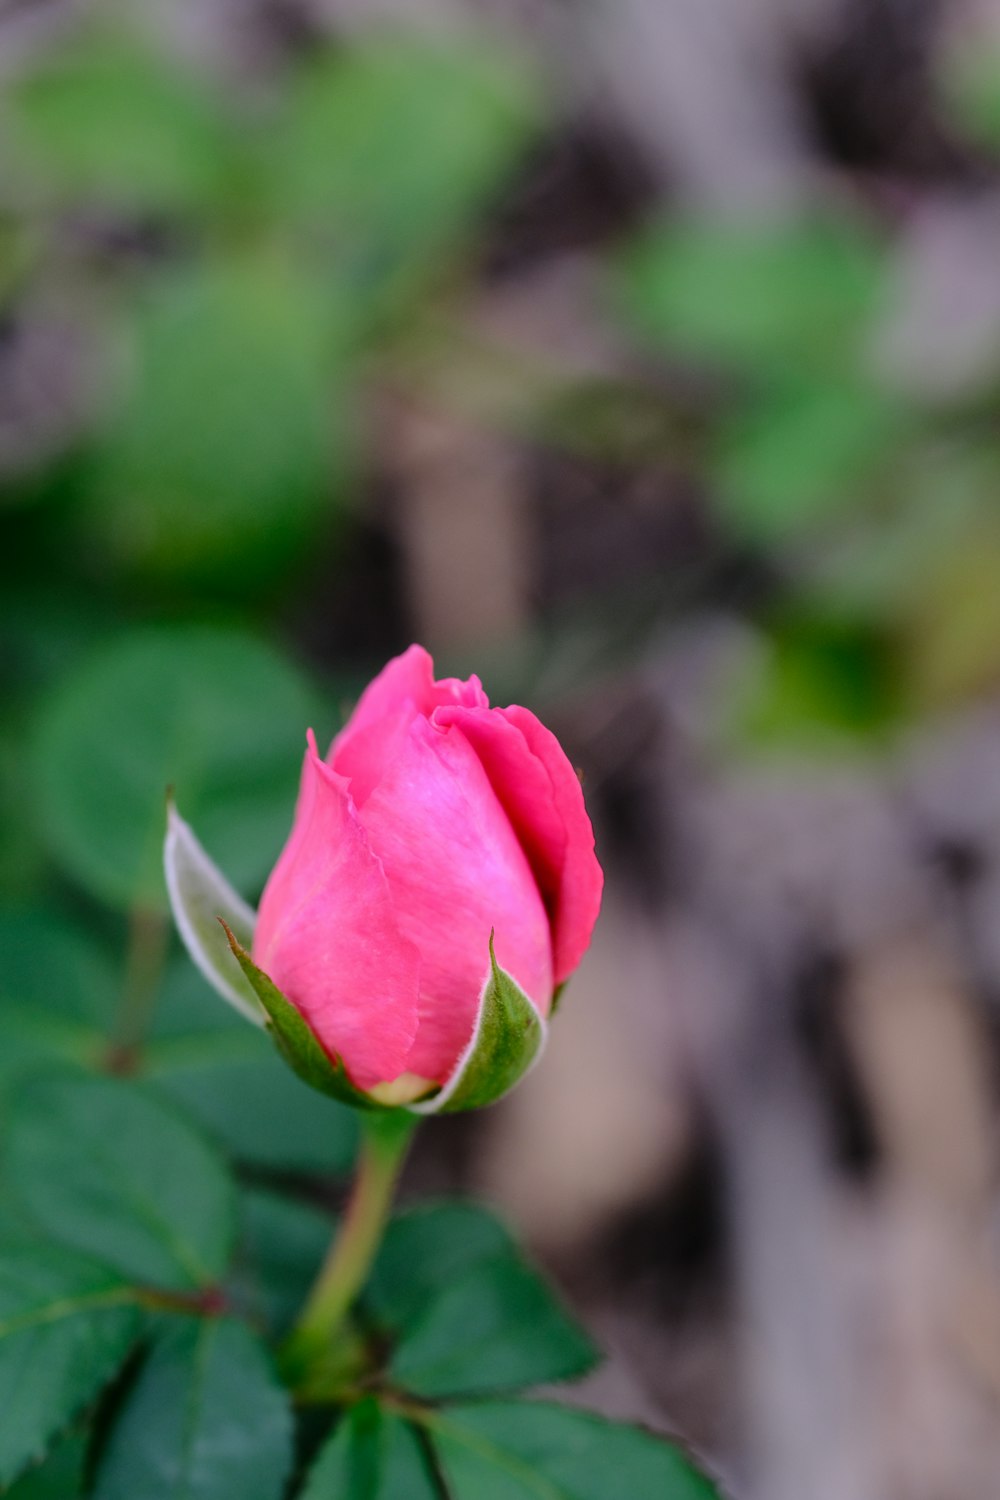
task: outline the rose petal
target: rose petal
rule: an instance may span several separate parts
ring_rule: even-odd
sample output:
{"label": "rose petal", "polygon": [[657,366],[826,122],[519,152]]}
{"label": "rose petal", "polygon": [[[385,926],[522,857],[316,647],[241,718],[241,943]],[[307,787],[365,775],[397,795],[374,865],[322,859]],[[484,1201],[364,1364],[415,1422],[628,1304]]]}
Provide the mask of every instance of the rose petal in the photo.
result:
{"label": "rose petal", "polygon": [[434,723],[459,727],[475,751],[529,861],[552,922],[554,981],[561,984],[578,965],[588,946],[600,906],[604,875],[594,853],[594,836],[578,777],[555,736],[527,709],[517,706],[503,709],[444,707],[434,713]]}
{"label": "rose petal", "polygon": [[477,675],[466,681],[450,678],[435,682],[432,658],[422,646],[414,645],[390,662],[364,691],[347,725],[335,739],[327,757],[328,763],[351,783],[351,794],[356,806],[361,807],[403,743],[411,723],[417,716],[428,716],[441,704],[485,706],[489,703]]}
{"label": "rose petal", "polygon": [[292,834],[264,890],[253,947],[253,960],[299,1009],[326,1050],[341,1057],[352,1081],[362,1089],[400,1076],[416,1034],[420,968],[420,953],[399,929],[386,876],[371,849],[343,781],[322,762],[310,736]]}
{"label": "rose petal", "polygon": [[551,1003],[552,972],[549,924],[533,873],[473,748],[460,730],[435,727],[423,717],[413,721],[404,743],[358,814],[386,872],[401,930],[420,950],[422,961],[418,1033],[407,1069],[442,1082],[472,1034],[482,988],[489,972],[489,937],[494,929],[497,960],[546,1014]]}

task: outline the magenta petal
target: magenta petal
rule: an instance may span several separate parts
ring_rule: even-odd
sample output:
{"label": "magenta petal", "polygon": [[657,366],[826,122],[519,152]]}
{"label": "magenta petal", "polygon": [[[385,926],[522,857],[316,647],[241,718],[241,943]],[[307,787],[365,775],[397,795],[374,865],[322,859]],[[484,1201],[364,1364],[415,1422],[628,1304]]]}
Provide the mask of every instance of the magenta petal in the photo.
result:
{"label": "magenta petal", "polygon": [[327,758],[329,764],[350,782],[353,801],[360,808],[404,742],[412,721],[419,716],[429,717],[437,706],[451,703],[484,708],[489,702],[476,675],[467,680],[445,679],[435,682],[432,658],[422,646],[413,645],[389,663],[367,687],[343,731],[335,738]]}
{"label": "magenta petal", "polygon": [[555,984],[562,983],[578,964],[588,946],[600,906],[604,875],[594,853],[594,837],[578,777],[555,736],[527,709],[517,706],[504,709],[442,708],[435,715],[435,723],[457,725],[472,744],[528,858],[552,922]]}
{"label": "magenta petal", "polygon": [[529,863],[471,745],[459,729],[442,729],[419,717],[358,815],[385,869],[401,930],[419,948],[422,960],[418,1033],[406,1070],[443,1082],[473,1032],[481,990],[489,972],[489,937],[494,929],[497,959],[545,1014],[553,994],[549,922]]}
{"label": "magenta petal", "polygon": [[303,1015],[326,1050],[342,1059],[352,1081],[362,1089],[393,1079],[403,1072],[417,1031],[417,999],[420,981],[420,955],[412,943],[401,933],[383,868],[371,850],[343,781],[319,759],[312,741],[304,763],[300,793],[292,833],[263,893],[253,948],[253,959]]}

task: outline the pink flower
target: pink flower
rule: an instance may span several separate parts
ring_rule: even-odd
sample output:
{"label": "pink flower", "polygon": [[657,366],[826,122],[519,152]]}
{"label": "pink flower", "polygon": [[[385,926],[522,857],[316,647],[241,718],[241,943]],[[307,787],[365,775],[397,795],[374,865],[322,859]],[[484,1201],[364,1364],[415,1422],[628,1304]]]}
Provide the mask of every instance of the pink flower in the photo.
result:
{"label": "pink flower", "polygon": [[490,972],[489,939],[494,931],[496,959],[545,1017],[554,991],[576,967],[588,945],[600,904],[602,876],[578,778],[554,736],[524,707],[491,708],[479,680],[434,679],[431,657],[414,645],[373,680],[324,761],[310,733],[293,830],[264,890],[253,945],[253,959],[301,1013],[326,1052],[341,1059],[352,1082],[365,1091],[401,1079],[412,1078],[412,1091],[447,1081],[473,1034],[481,995]]}

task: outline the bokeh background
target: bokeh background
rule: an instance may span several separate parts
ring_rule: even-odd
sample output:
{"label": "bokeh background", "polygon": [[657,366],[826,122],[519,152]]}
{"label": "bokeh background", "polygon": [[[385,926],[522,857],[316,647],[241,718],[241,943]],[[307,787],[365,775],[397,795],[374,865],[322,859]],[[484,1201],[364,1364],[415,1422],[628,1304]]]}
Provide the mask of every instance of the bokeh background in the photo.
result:
{"label": "bokeh background", "polygon": [[582,770],[608,877],[605,912],[543,1068],[493,1112],[427,1127],[406,1181],[409,1193],[469,1190],[501,1204],[610,1351],[580,1399],[687,1437],[746,1500],[977,1500],[1000,1491],[1000,1263],[997,1242],[997,1049],[1000,994],[1000,7],[995,0],[178,0],[132,4],[7,0],[0,7],[0,1102],[40,1054],[143,1077],[190,1108],[259,1183],[291,1175],[306,1195],[336,1197],[353,1148],[352,1119],[282,1074],[170,944],[159,865],[165,786],[247,897],[255,897],[288,829],[305,725],[328,737],[373,669],[418,638],[446,672],[480,671],[495,702],[529,702],[558,730]]}

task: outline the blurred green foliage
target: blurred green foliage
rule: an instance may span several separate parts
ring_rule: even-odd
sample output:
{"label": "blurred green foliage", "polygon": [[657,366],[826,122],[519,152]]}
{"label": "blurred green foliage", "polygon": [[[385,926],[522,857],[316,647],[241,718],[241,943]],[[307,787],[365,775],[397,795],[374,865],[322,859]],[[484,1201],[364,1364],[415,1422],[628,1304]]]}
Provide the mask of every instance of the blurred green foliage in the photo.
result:
{"label": "blurred green foliage", "polygon": [[[87,350],[76,418],[0,477],[13,535],[1,564],[10,691],[0,742],[0,883],[15,896],[45,885],[46,857],[103,902],[159,901],[151,787],[174,778],[208,831],[218,824],[219,857],[250,890],[267,868],[247,854],[253,839],[271,855],[290,791],[241,789],[237,757],[198,769],[199,745],[222,739],[226,709],[183,708],[175,683],[202,671],[196,638],[176,642],[174,664],[138,660],[134,674],[164,675],[160,709],[156,691],[75,671],[84,647],[156,619],[223,615],[268,630],[325,557],[330,573],[352,524],[352,496],[371,468],[360,413],[381,372],[413,373],[393,359],[432,328],[437,366],[449,365],[447,305],[460,306],[488,215],[546,122],[540,83],[524,59],[474,35],[444,39],[388,30],[345,45],[314,43],[282,58],[265,79],[223,67],[156,22],[100,5],[12,69],[0,99],[6,142],[0,165],[0,287],[14,325],[42,306]],[[748,741],[813,743],[832,725],[885,729],[978,689],[995,673],[993,614],[962,585],[963,559],[977,559],[977,599],[989,592],[994,479],[1000,464],[983,387],[957,402],[908,393],[876,358],[879,332],[899,293],[899,243],[888,221],[833,199],[793,222],[715,223],[675,215],[642,225],[613,251],[611,279],[620,331],[666,367],[667,383],[539,375],[536,408],[549,440],[599,461],[604,449],[672,460],[691,472],[726,543],[766,559],[777,585],[755,619],[773,645],[760,700],[746,718]],[[957,129],[993,146],[989,123],[1000,89],[988,57],[956,59],[941,87]],[[304,716],[266,670],[259,675],[260,721]],[[135,743],[146,773],[122,767],[110,791],[111,741]],[[881,712],[858,716],[871,682],[893,679]],[[849,682],[838,646],[845,633],[871,647],[853,652],[858,676]],[[259,725],[243,739],[246,769],[266,755]],[[37,763],[28,776],[17,749],[36,722]],[[456,369],[467,352],[455,328]]]}
{"label": "blurred green foliage", "polygon": [[134,214],[190,215],[216,214],[229,195],[245,154],[234,118],[210,81],[122,27],[120,23],[104,28],[90,27],[47,54],[9,89],[5,108],[13,149],[13,190],[37,209],[52,211],[89,204]]}
{"label": "blurred green foliage", "polygon": [[[757,619],[768,643],[753,702],[738,694],[734,744],[747,748],[869,749],[892,742],[892,731],[1000,680],[1000,621],[990,601],[1000,596],[994,538],[999,451],[993,419],[1000,368],[1000,337],[990,367],[967,392],[934,395],[932,385],[914,387],[883,358],[887,321],[900,311],[900,249],[891,232],[854,209],[836,215],[739,227],[677,221],[641,232],[619,257],[612,277],[616,302],[643,343],[679,370],[708,381],[684,459],[724,533],[768,564],[774,581]],[[1000,70],[993,75],[994,96],[1000,100]]]}
{"label": "blurred green foliage", "polygon": [[888,741],[900,718],[899,691],[890,654],[879,632],[853,619],[831,613],[798,611],[771,617],[762,660],[736,697],[731,726],[736,751],[775,752],[793,745],[797,751],[828,757],[880,747]]}
{"label": "blurred green foliage", "polygon": [[938,81],[943,104],[957,131],[973,142],[989,151],[1000,150],[1000,55],[995,38],[989,38],[984,46],[979,38],[959,35],[944,58]]}
{"label": "blurred green foliage", "polygon": [[[7,539],[0,561],[0,1240],[0,1385],[20,1384],[0,1448],[0,1485],[52,1448],[11,1492],[27,1499],[93,1493],[278,1495],[291,1463],[291,1411],[255,1335],[236,1318],[158,1322],[135,1307],[147,1294],[200,1296],[226,1276],[266,1321],[280,1293],[290,1316],[287,1265],[297,1257],[297,1307],[331,1234],[330,1220],[277,1191],[292,1177],[348,1173],[358,1142],[354,1114],[305,1088],[275,1061],[270,1041],[216,998],[169,936],[161,862],[167,787],[246,898],[255,899],[290,827],[306,727],[332,735],[347,675],[323,682],[294,661],[282,628],[314,578],[335,578],[365,457],[359,416],[373,372],[414,315],[465,282],[482,220],[537,129],[538,103],[531,71],[498,49],[396,34],[353,49],[320,44],[276,61],[268,80],[228,71],[132,16],[98,5],[11,68],[0,89],[0,406],[21,341],[43,325],[54,349],[52,370],[32,375],[32,401],[8,453],[0,420],[0,500]],[[94,1487],[94,1447],[60,1431],[96,1398],[141,1335],[148,1342]],[[520,1279],[567,1366],[590,1358],[590,1346],[510,1252],[503,1274]],[[21,1381],[36,1323],[45,1328],[46,1379]],[[529,1318],[522,1336],[529,1379],[549,1369]]]}
{"label": "blurred green foliage", "polygon": [[318,60],[293,80],[286,106],[270,139],[268,188],[274,211],[292,230],[327,239],[335,264],[350,276],[352,291],[377,309],[395,279],[412,294],[420,280],[462,251],[471,216],[482,210],[528,138],[537,110],[531,74],[494,47],[453,47],[442,50],[394,39],[344,56]]}
{"label": "blurred green foliage", "polygon": [[330,510],[330,473],[346,459],[347,445],[332,309],[320,285],[278,254],[211,256],[159,277],[138,296],[125,335],[121,402],[97,439],[87,481],[88,499],[84,521],[90,537],[116,564],[142,574],[207,579],[239,569],[241,591],[268,580],[284,563],[295,562]]}
{"label": "blurred green foliage", "polygon": [[623,259],[623,292],[642,330],[680,354],[717,361],[721,368],[736,367],[756,379],[778,372],[787,376],[828,375],[833,368],[855,369],[867,329],[886,294],[885,267],[877,240],[859,225],[827,217],[799,223],[740,226],[687,221],[671,222],[644,232]]}
{"label": "blurred green foliage", "polygon": [[494,52],[401,39],[354,51],[325,51],[289,67],[267,92],[214,76],[179,49],[120,23],[88,27],[44,54],[6,90],[1,109],[10,142],[0,169],[0,203],[11,227],[10,259],[21,298],[56,287],[66,320],[83,325],[91,341],[91,427],[74,435],[71,472],[60,479],[68,520],[90,565],[113,575],[134,572],[147,587],[159,577],[247,597],[286,581],[335,523],[351,474],[354,395],[370,346],[462,257],[471,229],[529,139],[537,108],[526,71]]}
{"label": "blurred green foliage", "polygon": [[166,788],[173,788],[236,884],[249,890],[259,889],[284,840],[302,752],[304,727],[318,721],[321,733],[329,727],[329,715],[297,672],[272,649],[239,633],[190,624],[135,631],[100,651],[66,676],[42,702],[32,764],[43,832],[60,863],[100,899],[127,908],[165,906],[162,853]]}
{"label": "blurred green foliage", "polygon": [[[528,141],[538,112],[529,72],[499,51],[397,35],[358,49],[319,48],[283,63],[269,83],[231,76],[141,20],[100,6],[13,68],[0,97],[5,136],[0,185],[7,314],[16,328],[44,306],[88,346],[82,416],[0,480],[10,528],[0,567],[5,599],[0,689],[7,694],[0,745],[0,878],[11,896],[37,896],[46,883],[46,857],[93,898],[119,907],[162,903],[158,848],[165,788],[170,782],[238,883],[258,891],[289,820],[302,732],[308,723],[327,734],[333,722],[297,672],[253,639],[295,595],[314,557],[335,556],[358,445],[357,399],[372,351],[411,305],[460,268],[476,223]],[[220,612],[240,625],[200,632],[185,622]],[[151,619],[176,621],[149,634]]]}
{"label": "blurred green foliage", "polygon": [[[38,1156],[56,1147],[44,1124],[66,1110],[31,1107],[30,1080],[54,1068],[65,1098],[88,1100],[78,1122],[55,1133],[78,1140],[81,1158],[69,1173],[87,1202],[31,1201],[34,1218],[116,1235],[115,1183],[132,1203],[145,1186],[126,1160],[101,1160],[101,1183],[87,1178],[88,1123],[105,1109],[161,1109],[168,1124],[136,1132],[176,1156],[172,1132],[190,1130],[187,1193],[224,1158],[242,1170],[275,1174],[347,1172],[357,1143],[354,1116],[305,1089],[274,1061],[269,1040],[230,1012],[171,950],[161,864],[167,787],[245,896],[255,899],[290,827],[306,727],[332,735],[346,678],[322,682],[294,663],[281,626],[314,576],[335,576],[364,459],[359,412],[374,365],[415,311],[465,279],[481,221],[536,132],[540,109],[532,71],[500,48],[398,33],[349,49],[319,41],[300,54],[276,55],[266,79],[201,53],[157,18],[100,4],[66,24],[8,69],[0,89],[0,308],[0,403],[8,355],[40,317],[76,362],[61,420],[46,415],[48,372],[35,381],[42,436],[7,453],[0,433],[0,505],[7,541],[0,554],[0,972],[0,1118],[12,1143],[8,1173],[45,1184]],[[46,1494],[79,1458],[71,1444],[23,1492]],[[170,1193],[167,1161],[154,1174],[157,1194]],[[108,1126],[127,1158],[129,1131]],[[102,1084],[122,1072],[133,1084]]]}
{"label": "blurred green foliage", "polygon": [[[974,386],[956,395],[918,394],[879,358],[880,336],[900,297],[901,232],[874,201],[831,195],[794,221],[712,222],[654,210],[604,256],[616,335],[640,357],[614,375],[507,359],[461,319],[494,219],[530,148],[559,129],[533,65],[489,39],[386,30],[279,51],[261,74],[228,66],[156,20],[97,4],[10,68],[0,95],[0,294],[10,341],[42,315],[74,351],[77,388],[64,417],[7,460],[0,435],[0,496],[9,538],[0,558],[3,607],[0,677],[0,895],[57,927],[68,910],[120,941],[122,913],[163,911],[159,842],[166,785],[246,896],[256,897],[290,820],[303,729],[334,730],[333,688],[290,663],[280,637],[302,601],[336,588],[359,490],[375,468],[362,416],[375,391],[449,371],[437,394],[474,392],[479,419],[517,427],[586,463],[670,467],[695,491],[720,548],[760,566],[768,582],[747,607],[764,649],[731,705],[727,743],[732,750],[882,748],[900,727],[994,685],[1000,673],[997,393],[1000,353]],[[225,1017],[210,1050],[155,1063],[165,1086],[237,1152],[291,1151],[293,1105],[278,1093],[254,1122],[238,1103],[261,1058],[227,1051]],[[941,90],[956,135],[996,150],[1000,71],[988,55],[952,58]],[[74,978],[53,1010],[52,1047],[96,1067],[115,1021],[73,1014]],[[660,592],[698,606],[699,593],[665,577]],[[70,935],[50,947],[68,972]],[[591,591],[595,621],[616,608]]]}
{"label": "blurred green foliage", "polygon": [[[992,687],[1000,673],[997,395],[1000,358],[960,395],[917,394],[879,356],[881,332],[900,299],[900,226],[861,195],[828,198],[794,221],[714,222],[652,211],[604,256],[616,335],[642,357],[613,376],[506,356],[461,320],[494,219],[529,149],[559,128],[532,65],[490,39],[386,30],[279,51],[262,74],[229,66],[153,18],[102,4],[65,26],[9,69],[0,96],[0,293],[10,342],[42,316],[73,351],[76,389],[63,417],[7,460],[0,435],[0,497],[9,539],[0,556],[0,896],[15,918],[52,934],[33,989],[15,959],[3,992],[19,1056],[42,1044],[62,1059],[99,1070],[118,1036],[114,1008],[89,1012],[96,990],[124,992],[101,944],[121,942],[127,914],[163,912],[159,849],[166,786],[247,898],[255,898],[289,824],[304,727],[332,733],[334,689],[291,663],[280,639],[303,599],[337,588],[358,491],[375,467],[361,414],[384,383],[476,398],[478,419],[521,428],[585,464],[672,467],[694,488],[720,547],[763,568],[768,584],[747,607],[763,649],[729,706],[726,746],[734,751],[881,749],[908,722]],[[264,1067],[260,1049],[226,1015],[189,1027],[169,965],[133,1064],[243,1159],[324,1167],[349,1155],[351,1132],[302,1153],[301,1105],[275,1083],[256,1113],[241,1106]],[[940,90],[955,132],[988,153],[999,145],[1000,67],[969,53],[951,59]],[[699,591],[663,578],[662,596],[698,608]],[[82,923],[100,928],[98,945],[80,952]],[[595,622],[616,608],[591,591]],[[52,995],[41,1029],[30,1016]]]}
{"label": "blurred green foliage", "polygon": [[[1000,341],[967,388],[942,394],[886,364],[881,339],[900,299],[906,218],[863,191],[837,195],[792,222],[711,223],[655,206],[606,253],[603,308],[625,357],[611,375],[494,349],[466,309],[526,153],[561,129],[531,64],[490,40],[384,31],[278,51],[262,75],[224,66],[143,17],[98,4],[5,70],[0,97],[0,400],[21,339],[43,324],[57,343],[13,444],[7,408],[0,415],[0,598],[0,1106],[4,1239],[27,1221],[63,1246],[41,1265],[33,1316],[51,1319],[51,1372],[0,1440],[0,1482],[22,1468],[117,1366],[137,1328],[124,1285],[103,1283],[88,1255],[174,1293],[224,1278],[270,1330],[286,1325],[331,1231],[328,1216],[277,1191],[287,1175],[346,1172],[357,1144],[354,1118],[275,1067],[268,1041],[225,1008],[169,945],[160,861],[166,787],[245,897],[255,899],[290,824],[305,727],[334,731],[334,683],[296,662],[288,624],[344,581],[358,495],[377,467],[363,416],[385,387],[471,400],[478,421],[523,431],[571,459],[618,473],[667,470],[696,498],[712,552],[749,566],[764,585],[725,604],[751,621],[760,652],[723,715],[730,753],[877,753],[913,722],[995,688],[1000,677]],[[396,1222],[368,1291],[366,1315],[393,1347],[393,1375],[426,1397],[489,1396],[584,1369],[591,1347],[487,1215],[451,1205]],[[416,1483],[432,1440],[454,1493],[469,1496],[541,1464],[581,1500],[631,1478],[633,1492],[713,1493],[676,1455],[564,1411],[495,1400],[455,1411],[419,1440],[397,1416],[360,1406],[320,1454],[308,1493],[359,1464],[378,1494]],[[165,1325],[150,1319],[147,1358],[123,1405],[126,1440],[106,1446],[98,1495],[150,1494],[195,1364],[209,1371],[197,1417],[211,1446],[226,1427],[213,1393],[244,1380],[250,1435],[215,1494],[279,1493],[289,1456],[284,1409],[255,1338],[231,1320]],[[940,91],[955,136],[989,164],[1000,147],[1000,64],[969,52],[951,61]],[[74,1432],[9,1493],[21,1500],[66,1499],[82,1487],[83,1450]],[[655,625],[706,598],[657,577]],[[111,1296],[109,1318],[71,1320],[74,1297]],[[593,585],[586,602],[600,630],[621,600]],[[27,1312],[0,1275],[0,1299],[16,1318]],[[20,1347],[6,1343],[0,1374],[19,1368]],[[627,610],[627,649],[641,650]]]}

